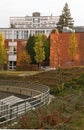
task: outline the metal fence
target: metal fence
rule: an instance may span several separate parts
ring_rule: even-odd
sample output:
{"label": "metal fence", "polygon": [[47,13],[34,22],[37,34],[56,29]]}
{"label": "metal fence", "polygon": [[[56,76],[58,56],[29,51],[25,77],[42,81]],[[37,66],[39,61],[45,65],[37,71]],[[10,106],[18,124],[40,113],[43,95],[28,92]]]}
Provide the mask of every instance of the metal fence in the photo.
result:
{"label": "metal fence", "polygon": [[[20,91],[21,93],[21,91],[24,92],[23,89],[25,89],[27,95],[27,91],[29,95],[29,91],[31,93],[31,97],[29,98],[23,99],[21,102],[20,100],[17,104],[17,100],[16,103],[14,105],[10,104],[10,101],[7,105],[7,103],[5,104],[2,102],[0,102],[0,125],[8,122],[14,120],[12,119],[16,119],[16,118],[21,116],[28,112],[28,111],[33,109],[34,110],[36,109],[34,108],[41,106],[45,104],[49,101],[49,88],[47,86],[36,83],[35,85],[35,83],[25,82],[12,81],[10,82],[6,80],[7,81],[0,80],[0,88],[6,88],[5,91],[10,92],[10,90],[11,88],[16,88],[17,87],[19,91],[18,92]],[[23,84],[25,87],[25,84],[27,88],[23,88]],[[13,90],[15,89],[12,89],[11,93]],[[18,87],[19,86],[21,87]]]}

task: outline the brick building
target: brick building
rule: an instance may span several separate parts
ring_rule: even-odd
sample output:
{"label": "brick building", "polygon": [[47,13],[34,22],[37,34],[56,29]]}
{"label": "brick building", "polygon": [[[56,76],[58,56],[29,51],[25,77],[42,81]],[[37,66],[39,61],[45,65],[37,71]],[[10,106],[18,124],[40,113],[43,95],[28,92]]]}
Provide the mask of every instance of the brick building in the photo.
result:
{"label": "brick building", "polygon": [[[68,54],[69,41],[71,33],[60,33],[59,36],[59,38],[58,38],[60,42],[60,54],[59,58],[60,58],[59,60],[61,68],[62,67],[69,67],[71,66],[71,62],[69,52]],[[74,59],[74,66],[83,65],[84,65],[84,33],[76,33],[76,36],[78,44],[77,52]],[[58,64],[56,51],[57,41],[56,43],[57,39],[57,34],[51,34],[50,39],[50,67],[52,68],[56,68]]]}
{"label": "brick building", "polygon": [[[61,67],[70,67],[71,65],[71,61],[70,56],[68,52],[69,42],[69,40],[71,33],[67,32],[69,33],[60,33],[58,37],[58,38],[60,42],[60,55],[58,60],[57,56],[56,52],[57,54],[57,34],[51,34],[50,37],[50,67],[53,68],[57,68],[57,64],[59,59],[59,63]],[[8,60],[7,67],[5,67],[9,70],[16,70],[16,66],[17,60],[18,55],[21,50],[25,49],[25,48],[27,41],[28,40],[21,39],[13,40],[15,39],[10,40],[12,39],[5,39],[5,43],[7,47],[8,51]],[[74,60],[74,66],[79,66],[80,64],[80,66],[84,65],[84,33],[82,32],[80,33],[76,33],[76,36],[78,44],[77,52]]]}

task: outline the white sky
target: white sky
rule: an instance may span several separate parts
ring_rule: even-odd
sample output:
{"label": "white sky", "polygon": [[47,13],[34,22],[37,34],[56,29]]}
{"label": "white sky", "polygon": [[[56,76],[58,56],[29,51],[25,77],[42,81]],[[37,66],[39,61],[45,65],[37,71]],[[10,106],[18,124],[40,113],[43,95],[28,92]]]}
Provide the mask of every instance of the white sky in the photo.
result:
{"label": "white sky", "polygon": [[24,16],[29,15],[31,16],[33,12],[40,12],[42,16],[43,15],[50,15],[52,14],[53,16],[57,16],[61,15],[63,8],[66,2],[68,3],[71,14],[75,22],[74,24],[80,26],[84,26],[84,0],[1,0],[0,3],[0,27],[9,27],[10,17],[15,16]]}

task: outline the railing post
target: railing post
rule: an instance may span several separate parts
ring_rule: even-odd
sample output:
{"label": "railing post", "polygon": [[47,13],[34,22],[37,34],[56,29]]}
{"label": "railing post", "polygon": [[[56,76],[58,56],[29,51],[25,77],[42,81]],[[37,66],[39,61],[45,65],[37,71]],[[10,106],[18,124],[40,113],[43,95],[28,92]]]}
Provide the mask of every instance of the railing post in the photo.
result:
{"label": "railing post", "polygon": [[7,119],[10,117],[8,117],[9,111],[8,109],[9,109],[7,104]]}
{"label": "railing post", "polygon": [[44,100],[44,94],[42,92],[41,97],[41,101],[43,104]]}
{"label": "railing post", "polygon": [[31,91],[31,98],[32,96],[32,89]]}
{"label": "railing post", "polygon": [[25,114],[26,112],[26,100],[25,102]]}
{"label": "railing post", "polygon": [[18,117],[18,104],[17,107],[17,112],[16,116]]}
{"label": "railing post", "polygon": [[12,107],[10,107],[10,120],[12,117]]}

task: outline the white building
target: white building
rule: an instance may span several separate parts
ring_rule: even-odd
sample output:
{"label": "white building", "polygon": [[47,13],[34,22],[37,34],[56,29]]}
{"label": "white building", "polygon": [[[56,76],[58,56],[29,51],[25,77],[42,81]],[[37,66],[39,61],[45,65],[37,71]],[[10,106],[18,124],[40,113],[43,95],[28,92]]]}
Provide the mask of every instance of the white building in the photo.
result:
{"label": "white building", "polygon": [[38,29],[34,28],[30,28],[32,29],[26,28],[0,28],[0,32],[3,32],[5,36],[5,39],[13,39],[18,40],[19,39],[23,39],[27,40],[30,34],[33,35],[39,34],[38,33],[47,35],[48,36],[52,30],[54,28],[36,28]]}
{"label": "white building", "polygon": [[6,39],[26,39],[24,40],[28,39],[29,35],[32,34],[30,35],[35,35],[39,33],[41,33],[42,35],[42,33],[48,36],[52,30],[56,27],[56,23],[58,22],[59,18],[58,16],[51,16],[53,15],[49,16],[41,16],[39,12],[35,12],[31,15],[33,16],[18,17],[10,17],[10,28],[0,28],[0,32],[4,32],[5,38]]}
{"label": "white building", "polygon": [[34,28],[32,29],[39,28],[55,28],[57,23],[59,19],[59,17],[57,16],[51,16],[53,15],[49,16],[41,16],[39,12],[35,12],[31,15],[33,16],[18,17],[10,17],[10,25],[11,27],[20,28]]}

